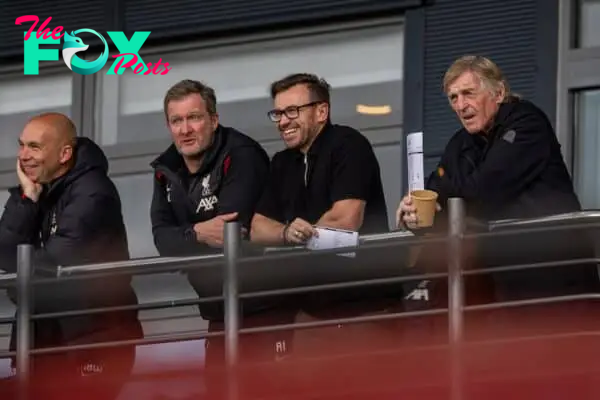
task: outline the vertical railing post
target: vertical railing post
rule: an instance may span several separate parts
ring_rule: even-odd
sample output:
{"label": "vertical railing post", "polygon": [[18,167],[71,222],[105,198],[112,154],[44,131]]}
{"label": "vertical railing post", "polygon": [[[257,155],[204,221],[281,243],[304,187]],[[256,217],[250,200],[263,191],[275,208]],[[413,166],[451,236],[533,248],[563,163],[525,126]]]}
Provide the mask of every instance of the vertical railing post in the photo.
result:
{"label": "vertical railing post", "polygon": [[462,375],[461,352],[461,344],[463,336],[463,323],[464,289],[462,272],[463,250],[463,235],[466,229],[465,222],[465,207],[464,200],[460,198],[449,198],[448,203],[449,226],[448,261],[448,299],[449,321],[449,331],[451,366],[451,400],[462,400]]}
{"label": "vertical railing post", "polygon": [[17,332],[16,341],[16,375],[18,386],[19,400],[27,400],[29,390],[31,362],[30,357],[30,352],[32,340],[31,317],[31,309],[32,287],[31,283],[32,269],[32,261],[33,247],[29,244],[22,244],[17,247],[17,296],[16,319],[16,328]]}
{"label": "vertical railing post", "polygon": [[239,343],[239,324],[240,318],[238,285],[237,264],[240,247],[241,235],[240,227],[238,222],[233,221],[225,223],[224,232],[224,243],[225,267],[223,285],[223,292],[225,307],[225,313],[224,317],[225,327],[225,360],[228,374],[227,387],[228,399],[232,400],[237,398],[237,375],[234,371],[238,361]]}

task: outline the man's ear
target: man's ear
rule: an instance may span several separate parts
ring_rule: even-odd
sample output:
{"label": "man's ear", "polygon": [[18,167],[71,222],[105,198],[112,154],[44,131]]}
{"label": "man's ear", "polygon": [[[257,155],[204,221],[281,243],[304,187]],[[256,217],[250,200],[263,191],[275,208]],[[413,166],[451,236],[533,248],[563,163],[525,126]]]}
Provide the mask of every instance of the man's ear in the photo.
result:
{"label": "man's ear", "polygon": [[317,116],[318,122],[325,122],[328,120],[329,116],[330,109],[329,108],[329,104],[325,103],[321,103],[317,105]]}
{"label": "man's ear", "polygon": [[213,131],[217,129],[219,122],[219,117],[218,113],[217,113],[210,115],[211,124]]}
{"label": "man's ear", "polygon": [[499,104],[503,102],[506,94],[506,89],[503,83],[500,83],[496,92],[496,102]]}
{"label": "man's ear", "polygon": [[73,157],[73,154],[74,150],[73,145],[69,144],[67,144],[62,147],[59,159],[60,164],[65,164],[69,162]]}

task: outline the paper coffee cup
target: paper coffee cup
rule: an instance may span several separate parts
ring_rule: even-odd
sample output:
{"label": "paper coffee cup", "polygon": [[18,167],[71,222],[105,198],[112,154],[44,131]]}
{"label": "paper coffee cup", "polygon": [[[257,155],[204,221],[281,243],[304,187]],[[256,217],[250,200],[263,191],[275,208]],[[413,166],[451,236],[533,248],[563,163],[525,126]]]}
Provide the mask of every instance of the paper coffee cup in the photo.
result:
{"label": "paper coffee cup", "polygon": [[429,190],[415,190],[410,193],[412,200],[412,202],[416,209],[417,219],[417,227],[431,227],[433,224],[436,211],[436,206],[438,195],[436,192]]}

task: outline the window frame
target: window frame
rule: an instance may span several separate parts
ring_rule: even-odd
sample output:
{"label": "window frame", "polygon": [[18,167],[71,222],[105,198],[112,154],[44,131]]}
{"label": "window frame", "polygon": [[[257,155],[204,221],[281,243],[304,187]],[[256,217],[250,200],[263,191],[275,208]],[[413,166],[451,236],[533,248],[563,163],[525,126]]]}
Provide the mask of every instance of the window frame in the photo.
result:
{"label": "window frame", "polygon": [[[84,80],[84,76],[75,73],[71,73],[72,78],[71,91],[71,117],[78,129],[79,136],[84,132],[81,127],[83,122],[83,113],[85,106],[84,102],[85,96],[83,84]],[[16,158],[17,154],[13,158],[5,157],[0,157],[0,188],[5,188],[13,186],[17,184],[17,179],[15,169]],[[13,79],[26,80],[28,76],[23,73],[24,63],[16,63],[3,66],[0,69],[0,89],[2,81]],[[63,75],[69,72],[67,66],[61,61],[57,62],[47,62],[40,64],[39,72],[39,76]],[[15,136],[15,142],[19,137]]]}
{"label": "window frame", "polygon": [[[390,17],[325,25],[322,26],[248,35],[242,37],[222,38],[217,40],[158,46],[149,46],[140,50],[140,56],[145,59],[158,56],[168,61],[168,55],[179,52],[200,51],[209,49],[213,52],[228,51],[229,49],[220,49],[226,45],[239,45],[258,46],[267,41],[280,41],[285,40],[286,45],[300,41],[308,35],[333,34],[343,37],[352,31],[373,28],[385,29],[394,26],[406,26],[404,15],[395,15]],[[150,171],[149,163],[171,143],[165,125],[165,139],[124,143],[102,146],[111,164],[110,170],[111,176],[117,176],[142,173]],[[83,132],[88,136],[100,142],[101,138],[101,132],[96,132],[96,120],[102,111],[97,103],[100,98],[96,90],[100,90],[99,80],[103,78],[93,74],[83,77],[84,94],[85,100],[82,115],[85,121]],[[268,151],[279,148],[279,137],[272,140],[259,139]],[[115,82],[113,86],[116,90],[116,102],[114,92],[111,98],[118,110],[120,76],[114,76]],[[402,87],[398,94],[400,101],[400,108],[396,111],[402,113],[404,98],[403,94],[404,76],[403,70],[399,77],[402,82]],[[402,141],[401,128],[396,139]],[[89,57],[93,59],[96,55],[90,53]],[[399,118],[403,122],[403,114]],[[406,43],[406,35],[403,42]]]}
{"label": "window frame", "polygon": [[580,2],[576,0],[559,0],[558,60],[557,89],[557,107],[556,126],[557,135],[563,151],[563,156],[572,175],[574,171],[575,161],[577,110],[577,92],[600,87],[600,46],[584,48],[577,48],[578,24],[578,19]]}

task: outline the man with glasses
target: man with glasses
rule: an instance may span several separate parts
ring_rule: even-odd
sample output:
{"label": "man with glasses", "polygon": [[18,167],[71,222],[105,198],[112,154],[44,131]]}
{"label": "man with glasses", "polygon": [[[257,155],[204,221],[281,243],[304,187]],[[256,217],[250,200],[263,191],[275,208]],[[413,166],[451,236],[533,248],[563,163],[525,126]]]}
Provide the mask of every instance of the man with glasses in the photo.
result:
{"label": "man with glasses", "polygon": [[[304,245],[316,232],[315,226],[356,231],[363,233],[382,233],[388,231],[388,221],[379,165],[370,142],[359,132],[351,127],[333,124],[330,120],[330,88],[327,82],[311,74],[300,73],[291,75],[273,83],[270,89],[275,108],[267,114],[279,131],[286,148],[272,157],[269,181],[253,217],[251,228],[251,241],[267,245]],[[393,301],[380,295],[379,290],[353,289],[332,293],[314,293],[296,298],[302,309],[295,322],[305,322],[352,315],[365,315],[385,312]],[[391,332],[387,323],[376,322],[352,325],[297,330],[294,336],[293,355],[308,356],[353,351],[371,339],[384,331]],[[307,269],[311,266],[307,259]]]}
{"label": "man with glasses", "polygon": [[316,233],[315,226],[319,226],[356,231],[363,233],[379,233],[388,231],[387,213],[379,165],[371,145],[361,133],[350,127],[332,124],[330,120],[330,88],[326,81],[311,74],[294,74],[272,84],[271,93],[275,107],[267,115],[276,125],[287,148],[273,156],[269,181],[257,208],[252,224],[251,239],[255,242],[274,245],[291,244],[303,245]]}

